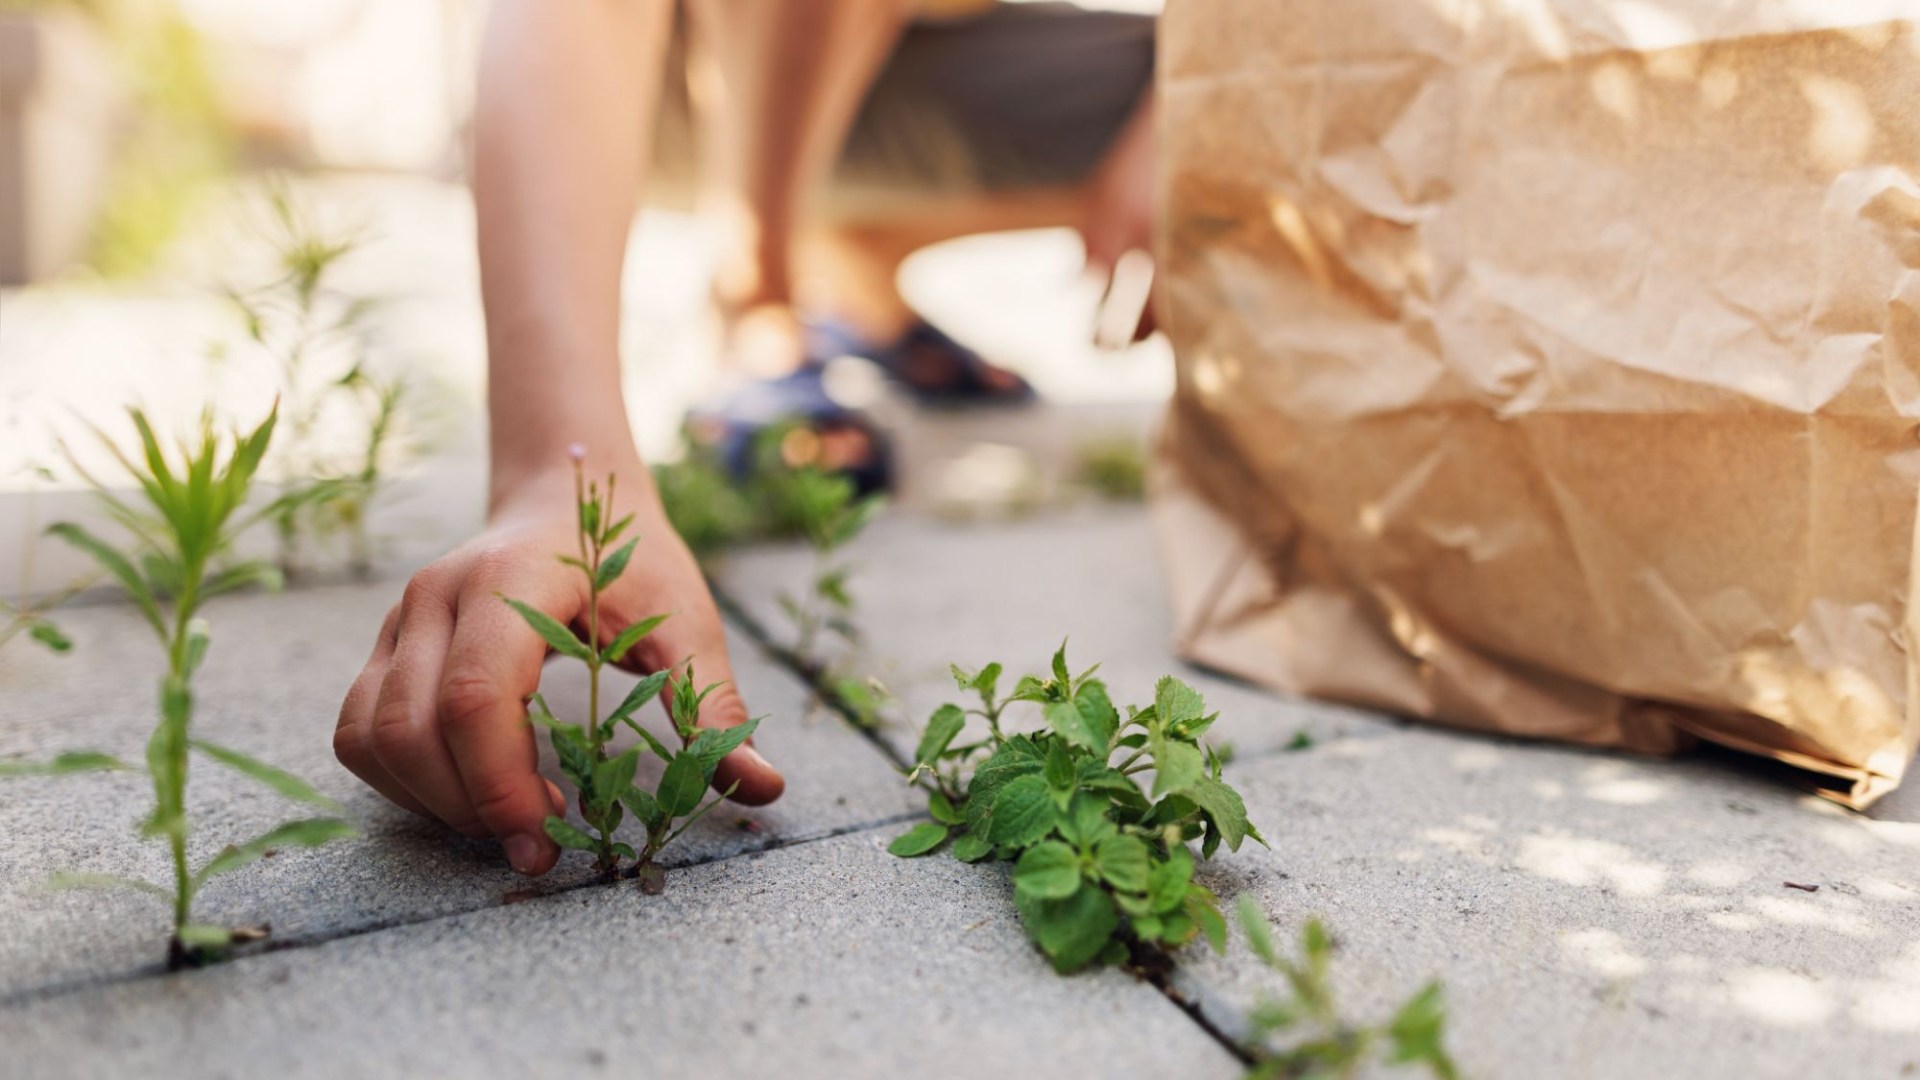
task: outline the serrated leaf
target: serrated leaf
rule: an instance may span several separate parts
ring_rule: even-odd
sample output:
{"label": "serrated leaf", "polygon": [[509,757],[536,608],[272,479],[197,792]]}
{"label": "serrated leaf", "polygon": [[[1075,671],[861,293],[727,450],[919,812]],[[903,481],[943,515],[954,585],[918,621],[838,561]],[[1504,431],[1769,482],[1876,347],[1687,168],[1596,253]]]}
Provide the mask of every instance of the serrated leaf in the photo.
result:
{"label": "serrated leaf", "polygon": [[1230,851],[1236,851],[1248,833],[1249,827],[1245,805],[1239,794],[1223,782],[1203,775],[1180,793],[1194,802],[1220,833]]}
{"label": "serrated leaf", "polygon": [[565,849],[593,852],[598,852],[598,842],[591,836],[561,817],[549,816],[544,820],[543,827],[546,834],[556,843]]}
{"label": "serrated leaf", "polygon": [[624,629],[601,653],[602,661],[608,663],[620,663],[634,645],[668,619],[671,615],[663,614],[634,622]]}
{"label": "serrated leaf", "polygon": [[1093,749],[1097,753],[1104,755],[1108,751],[1119,724],[1117,711],[1110,700],[1104,683],[1096,680],[1082,682],[1074,696],[1074,703],[1081,715],[1084,723],[1097,744]]}
{"label": "serrated leaf", "polygon": [[1057,793],[1070,793],[1074,787],[1077,775],[1075,764],[1064,743],[1055,740],[1050,747],[1043,774],[1050,788]]}
{"label": "serrated leaf", "polygon": [[269,851],[287,847],[314,848],[334,840],[356,835],[357,830],[347,822],[336,818],[314,818],[285,823],[244,843],[225,848],[205,865],[194,877],[196,885],[218,875],[237,870],[259,859]]}
{"label": "serrated leaf", "polygon": [[965,726],[965,712],[953,704],[944,704],[930,716],[927,727],[920,740],[915,755],[916,764],[933,765]]}
{"label": "serrated leaf", "polygon": [[1067,643],[1064,639],[1061,645],[1052,658],[1051,667],[1055,682],[1064,692],[1071,680],[1070,672],[1066,660],[1066,653]]}
{"label": "serrated leaf", "polygon": [[749,739],[757,727],[760,719],[754,718],[730,728],[703,728],[689,746],[689,751],[696,756],[703,771],[703,782],[710,784],[719,762]]}
{"label": "serrated leaf", "polygon": [[190,745],[222,764],[294,801],[337,811],[338,806],[333,800],[322,794],[305,781],[286,771],[260,761],[242,753],[204,740],[190,740]]}
{"label": "serrated leaf", "polygon": [[1081,887],[1082,878],[1078,854],[1064,843],[1050,840],[1035,845],[1022,854],[1013,871],[1013,880],[1017,891],[1041,899],[1064,899]]}
{"label": "serrated leaf", "polygon": [[1168,674],[1156,682],[1154,708],[1159,721],[1165,726],[1199,719],[1205,712],[1204,700],[1200,694],[1184,682]]}
{"label": "serrated leaf", "polygon": [[503,597],[504,602],[514,609],[531,628],[551,647],[562,654],[584,661],[592,660],[593,653],[570,629],[545,613],[521,601]]}
{"label": "serrated leaf", "polygon": [[948,837],[950,830],[946,825],[935,823],[922,823],[896,838],[888,846],[888,852],[899,857],[914,857],[926,854],[938,848]]}
{"label": "serrated leaf", "polygon": [[127,765],[111,755],[93,751],[72,751],[59,754],[47,762],[0,762],[0,777],[43,776],[54,776],[93,771],[119,770],[128,769]]}
{"label": "serrated leaf", "polygon": [[1155,772],[1152,794],[1155,799],[1172,794],[1184,794],[1196,783],[1205,779],[1205,763],[1201,751],[1193,745],[1161,737],[1156,728],[1151,741]]}
{"label": "serrated leaf", "polygon": [[656,790],[656,797],[664,814],[670,819],[684,816],[696,809],[707,786],[705,771],[697,755],[689,751],[683,751],[673,757],[663,774]]}
{"label": "serrated leaf", "polygon": [[1171,912],[1181,907],[1185,900],[1194,869],[1192,856],[1183,845],[1176,845],[1170,850],[1167,860],[1154,863],[1149,873],[1147,891],[1152,912],[1163,914]]}
{"label": "serrated leaf", "polygon": [[1149,884],[1150,851],[1146,843],[1138,837],[1129,835],[1116,835],[1102,840],[1095,849],[1095,866],[1101,877],[1116,889],[1131,893],[1145,893]]}
{"label": "serrated leaf", "polygon": [[974,863],[991,855],[994,850],[993,845],[980,836],[969,832],[957,838],[952,845],[951,853],[955,859],[964,863]]}
{"label": "serrated leaf", "polygon": [[1024,847],[1039,840],[1052,830],[1057,814],[1044,777],[1034,773],[1011,780],[995,793],[989,817],[987,839],[996,844]]}
{"label": "serrated leaf", "polygon": [[1095,727],[1089,724],[1079,708],[1072,701],[1053,701],[1043,706],[1043,716],[1050,728],[1066,741],[1096,754],[1104,754],[1107,749],[1106,741]]}
{"label": "serrated leaf", "polygon": [[1119,916],[1110,897],[1103,890],[1085,884],[1065,899],[1043,899],[1015,890],[1015,902],[1029,935],[1051,959],[1057,972],[1066,973],[1079,969],[1101,954],[1119,923]]}
{"label": "serrated leaf", "polygon": [[636,538],[623,545],[602,561],[594,578],[594,592],[604,591],[624,573],[638,542]]}

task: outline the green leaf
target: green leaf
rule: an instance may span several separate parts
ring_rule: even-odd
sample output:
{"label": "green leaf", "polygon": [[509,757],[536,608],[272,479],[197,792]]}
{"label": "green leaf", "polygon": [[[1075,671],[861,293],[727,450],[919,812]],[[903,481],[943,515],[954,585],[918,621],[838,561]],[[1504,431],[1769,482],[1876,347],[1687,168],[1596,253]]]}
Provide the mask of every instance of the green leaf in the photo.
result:
{"label": "green leaf", "polygon": [[1023,847],[1038,841],[1052,830],[1057,814],[1044,777],[1030,774],[1010,780],[994,796],[986,837],[994,843]]}
{"label": "green leaf", "polygon": [[604,591],[624,573],[638,542],[635,538],[616,550],[602,561],[594,578],[593,588],[595,592]]}
{"label": "green leaf", "polygon": [[1193,858],[1184,845],[1175,845],[1165,861],[1155,863],[1149,872],[1147,890],[1152,912],[1160,914],[1169,913],[1181,907],[1185,900],[1194,869]]}
{"label": "green leaf", "polygon": [[760,721],[757,717],[728,728],[703,728],[689,746],[688,750],[698,758],[703,773],[703,782],[710,783],[719,762],[740,746],[753,734]]}
{"label": "green leaf", "polygon": [[1067,641],[1063,640],[1062,644],[1053,656],[1051,666],[1055,681],[1064,693],[1071,681],[1071,676],[1066,660]]}
{"label": "green leaf", "polygon": [[562,847],[567,849],[593,852],[598,852],[598,841],[560,816],[548,816],[544,822],[544,830],[549,837]]}
{"label": "green leaf", "polygon": [[1203,697],[1190,686],[1169,674],[1158,680],[1155,690],[1155,711],[1162,724],[1169,725],[1200,719],[1204,714],[1205,708]]}
{"label": "green leaf", "polygon": [[181,678],[169,677],[162,683],[161,704],[162,719],[149,739],[146,751],[148,770],[155,792],[155,809],[142,828],[143,835],[170,836],[184,832],[184,789],[186,780],[187,734],[192,708],[192,697],[189,685]]}
{"label": "green leaf", "polygon": [[58,523],[46,531],[89,555],[115,578],[134,601],[152,628],[164,639],[168,632],[151,591],[129,560],[118,551],[80,526],[70,523]]}
{"label": "green leaf", "polygon": [[1015,890],[1015,902],[1030,936],[1051,959],[1057,971],[1067,973],[1082,967],[1102,953],[1119,922],[1119,916],[1109,895],[1097,887],[1085,884],[1065,899],[1045,899]]}
{"label": "green leaf", "polygon": [[602,761],[594,766],[591,805],[603,812],[615,802],[619,795],[629,788],[636,770],[640,752],[640,747],[632,747],[616,756]]}
{"label": "green leaf", "polygon": [[613,723],[631,716],[648,703],[656,698],[667,683],[672,672],[662,670],[649,675],[639,680],[607,718],[609,727]]}
{"label": "green leaf", "polygon": [[965,818],[946,796],[938,791],[931,791],[928,796],[929,812],[934,819],[943,824],[956,826],[964,824]]}
{"label": "green leaf", "polygon": [[290,800],[337,811],[338,805],[299,777],[234,750],[203,740],[190,740],[190,745],[222,764],[274,790]]}
{"label": "green leaf", "polygon": [[586,788],[592,783],[594,763],[589,742],[583,729],[575,725],[552,721],[549,726],[551,743],[562,769],[577,787]]}
{"label": "green leaf", "polygon": [[1017,891],[1040,899],[1064,899],[1080,888],[1082,879],[1079,856],[1073,849],[1058,841],[1048,840],[1028,849],[1018,861],[1013,872],[1013,880]]}
{"label": "green leaf", "polygon": [[182,945],[202,949],[221,949],[231,944],[234,937],[233,931],[227,928],[203,924],[186,924],[177,928],[175,935]]}
{"label": "green leaf", "polygon": [[631,648],[670,617],[667,613],[634,622],[626,627],[601,653],[602,661],[608,663],[618,663],[623,660]]}
{"label": "green leaf", "polygon": [[890,842],[887,850],[892,854],[901,857],[914,857],[926,854],[938,848],[948,837],[950,830],[946,825],[935,823],[921,823]]}
{"label": "green leaf", "polygon": [[72,650],[73,642],[56,624],[43,618],[36,618],[29,627],[28,634],[30,638],[56,653],[64,653]]}
{"label": "green leaf", "polygon": [[916,750],[915,759],[917,764],[931,765],[936,762],[963,728],[965,723],[965,712],[953,704],[945,704],[938,708],[931,716]]}
{"label": "green leaf", "polygon": [[1062,738],[1068,742],[1097,754],[1103,753],[1108,749],[1095,730],[1089,726],[1079,709],[1070,701],[1053,701],[1043,706],[1043,715],[1050,728]]}
{"label": "green leaf", "polygon": [[93,771],[122,770],[129,767],[116,758],[101,752],[89,751],[73,751],[59,754],[48,762],[0,762],[0,777],[39,776],[54,776]]}
{"label": "green leaf", "polygon": [[1108,695],[1105,685],[1097,680],[1089,680],[1082,683],[1074,696],[1074,703],[1081,715],[1083,723],[1098,745],[1092,749],[1103,756],[1108,750],[1119,725],[1118,715]]}
{"label": "green leaf", "polygon": [[550,616],[523,602],[505,597],[501,598],[518,613],[534,631],[554,649],[564,655],[588,662],[594,657],[590,649],[572,631]]}
{"label": "green leaf", "polygon": [[1073,842],[1084,848],[1090,848],[1115,832],[1115,827],[1107,817],[1108,801],[1083,792],[1074,796],[1069,805],[1067,812],[1059,823],[1060,830]]}
{"label": "green leaf", "polygon": [[1244,803],[1239,794],[1224,782],[1207,777],[1200,777],[1181,793],[1194,802],[1219,831],[1231,851],[1236,851],[1250,830]]}
{"label": "green leaf", "polygon": [[707,784],[705,771],[698,756],[690,751],[683,751],[672,758],[661,779],[655,793],[662,811],[670,819],[686,815],[697,807]]}
{"label": "green leaf", "polygon": [[1268,967],[1278,970],[1284,967],[1272,938],[1271,925],[1252,897],[1243,895],[1238,902],[1238,914],[1242,929],[1252,952]]}
{"label": "green leaf", "polygon": [[609,527],[603,535],[601,541],[603,545],[614,543],[634,521],[635,517],[634,513],[629,513]]}
{"label": "green leaf", "polygon": [[1127,835],[1116,835],[1101,841],[1095,849],[1095,865],[1101,877],[1116,889],[1131,893],[1145,893],[1148,888],[1150,852],[1146,843],[1138,837]]}
{"label": "green leaf", "polygon": [[640,821],[651,831],[666,823],[659,804],[652,794],[630,785],[619,797],[621,803]]}
{"label": "green leaf", "polygon": [[1393,1063],[1424,1061],[1429,1063],[1436,1074],[1444,1078],[1455,1076],[1455,1069],[1442,1044],[1445,1015],[1443,992],[1438,981],[1427,985],[1398,1011],[1389,1026],[1389,1033],[1394,1045],[1389,1061]]}
{"label": "green leaf", "polygon": [[258,560],[251,560],[234,564],[226,568],[207,582],[201,590],[201,597],[209,598],[257,585],[269,592],[278,592],[284,587],[284,578],[279,567],[269,562]]}
{"label": "green leaf", "polygon": [[210,627],[204,619],[195,618],[189,621],[186,630],[186,643],[183,659],[183,671],[189,676],[196,672],[204,660],[210,646]]}
{"label": "green leaf", "polygon": [[171,903],[174,896],[171,892],[147,881],[118,875],[100,873],[63,871],[54,875],[46,884],[49,889],[64,891],[69,890],[111,890],[126,889],[144,892]]}
{"label": "green leaf", "polygon": [[1215,905],[1209,900],[1190,896],[1185,906],[1185,911],[1198,927],[1216,953],[1224,953],[1227,945],[1228,929],[1226,921]]}
{"label": "green leaf", "polygon": [[334,840],[355,835],[357,830],[347,822],[336,818],[314,818],[285,823],[242,844],[227,847],[207,863],[194,877],[196,885],[218,875],[239,869],[259,859],[269,851],[287,847],[313,848]]}
{"label": "green leaf", "polygon": [[1155,772],[1152,795],[1157,799],[1170,794],[1185,793],[1196,783],[1205,778],[1205,766],[1203,754],[1196,746],[1163,737],[1157,727],[1152,734],[1151,741]]}
{"label": "green leaf", "polygon": [[660,739],[645,728],[636,723],[630,718],[626,718],[625,722],[646,744],[653,753],[663,762],[670,763],[673,759],[674,755]]}
{"label": "green leaf", "polygon": [[1067,793],[1073,790],[1077,775],[1075,764],[1064,743],[1055,740],[1050,747],[1043,774],[1049,787],[1057,793]]}
{"label": "green leaf", "polygon": [[976,834],[970,832],[958,837],[954,842],[950,852],[954,858],[964,863],[973,863],[992,855],[994,848],[992,844]]}

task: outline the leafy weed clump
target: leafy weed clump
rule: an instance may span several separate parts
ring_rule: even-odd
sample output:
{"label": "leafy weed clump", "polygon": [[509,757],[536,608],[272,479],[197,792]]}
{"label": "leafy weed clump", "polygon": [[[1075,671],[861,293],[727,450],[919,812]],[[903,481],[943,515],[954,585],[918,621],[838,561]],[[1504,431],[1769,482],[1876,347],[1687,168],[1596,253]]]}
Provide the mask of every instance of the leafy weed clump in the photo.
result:
{"label": "leafy weed clump", "polygon": [[285,186],[276,184],[268,193],[279,274],[256,289],[227,291],[251,343],[278,363],[286,431],[269,469],[302,497],[282,507],[272,518],[279,542],[281,571],[291,578],[308,568],[310,542],[344,537],[350,570],[362,576],[371,571],[373,556],[368,517],[393,468],[409,451],[408,430],[413,392],[402,378],[379,374],[374,365],[371,319],[380,307],[375,299],[350,294],[335,285],[340,263],[360,248],[356,236],[324,234],[305,220]]}
{"label": "leafy weed clump", "polygon": [[[657,893],[664,887],[664,872],[653,862],[661,850],[732,791],[701,803],[721,760],[752,736],[759,719],[724,729],[698,728],[701,705],[718,684],[696,689],[691,661],[680,678],[665,670],[642,678],[615,708],[601,715],[600,676],[606,666],[619,664],[630,650],[669,616],[661,615],[635,621],[602,646],[601,597],[624,573],[637,545],[637,538],[615,547],[633,522],[633,515],[613,518],[614,476],[607,477],[605,488],[585,481],[580,465],[584,450],[574,452],[579,543],[578,553],[557,556],[585,576],[589,589],[584,641],[565,625],[522,601],[505,600],[557,652],[587,665],[589,715],[583,725],[558,720],[538,693],[529,700],[530,720],[546,729],[562,769],[579,794],[578,808],[590,831],[580,829],[562,816],[548,817],[545,832],[564,848],[593,853],[596,869],[608,878],[637,877],[646,892]],[[637,711],[665,692],[680,750],[674,751],[634,719]],[[666,765],[653,792],[633,784],[643,747]],[[629,812],[646,828],[646,841],[638,851],[615,834]],[[642,741],[616,754],[609,745],[623,724]]]}
{"label": "leafy weed clump", "polygon": [[[916,750],[911,778],[927,790],[932,822],[917,826],[892,842],[889,851],[904,858],[927,854],[950,842],[953,856],[969,863],[991,858],[1013,862],[1014,901],[1029,935],[1062,974],[1093,964],[1124,964],[1135,945],[1177,948],[1203,934],[1217,950],[1223,948],[1228,928],[1213,892],[1193,880],[1196,863],[1188,844],[1199,840],[1202,858],[1210,858],[1221,844],[1236,851],[1245,839],[1266,843],[1247,818],[1244,801],[1221,777],[1221,761],[1200,737],[1216,720],[1197,691],[1170,675],[1157,682],[1153,703],[1119,712],[1093,670],[1071,675],[1063,648],[1053,656],[1050,677],[1023,676],[1003,699],[999,692],[1003,666],[995,662],[977,671],[952,669],[959,688],[977,696],[977,706],[944,705],[932,714]],[[1031,734],[1006,734],[1002,720],[1014,702],[1037,707],[1046,729]],[[972,718],[984,722],[985,735],[962,741]],[[1136,779],[1151,770],[1149,787]]]}
{"label": "leafy weed clump", "polygon": [[[164,451],[144,413],[130,411],[141,447],[134,457],[107,443],[136,482],[144,507],[127,502],[94,483],[111,516],[133,537],[131,550],[123,551],[73,523],[55,525],[49,531],[89,555],[124,589],[165,650],[168,669],[160,687],[160,719],[147,744],[145,764],[155,795],[154,808],[139,828],[142,837],[165,840],[172,856],[172,889],[137,878],[91,873],[62,875],[55,883],[66,887],[132,888],[158,896],[171,904],[174,924],[168,953],[169,967],[196,966],[220,957],[231,945],[264,936],[264,929],[204,925],[193,920],[194,899],[211,878],[240,869],[277,849],[316,846],[353,833],[351,825],[333,815],[288,821],[241,844],[225,847],[194,870],[189,863],[190,821],[186,799],[191,755],[195,752],[295,801],[331,810],[338,808],[303,780],[237,751],[193,735],[194,677],[210,649],[210,632],[200,613],[207,600],[248,585],[277,583],[277,572],[266,563],[241,562],[218,568],[237,534],[254,521],[286,508],[285,498],[254,515],[240,515],[274,429],[277,412],[250,432],[223,441],[205,416],[196,439],[180,445],[177,463]],[[113,756],[98,751],[74,751],[45,762],[0,765],[0,775],[53,775],[129,767]]]}
{"label": "leafy weed clump", "polygon": [[[1311,918],[1302,929],[1300,958],[1282,955],[1274,942],[1270,925],[1250,898],[1242,898],[1238,914],[1251,949],[1263,964],[1283,977],[1289,992],[1287,998],[1262,1000],[1251,1013],[1252,1036],[1259,1049],[1247,1080],[1351,1080],[1376,1063],[1423,1066],[1437,1080],[1457,1080],[1458,1070],[1444,1046],[1445,1005],[1439,982],[1430,983],[1401,1006],[1392,1018],[1384,1024],[1356,1025],[1341,1017],[1329,977],[1334,944],[1323,923]],[[1272,1048],[1275,1036],[1294,1035],[1294,1041],[1284,1049]]]}

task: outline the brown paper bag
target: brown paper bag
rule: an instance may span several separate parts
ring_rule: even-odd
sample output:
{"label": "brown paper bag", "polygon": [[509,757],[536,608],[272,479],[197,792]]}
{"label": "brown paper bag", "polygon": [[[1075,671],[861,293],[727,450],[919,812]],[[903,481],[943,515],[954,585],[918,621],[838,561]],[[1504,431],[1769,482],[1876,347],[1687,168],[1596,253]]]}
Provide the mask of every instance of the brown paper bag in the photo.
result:
{"label": "brown paper bag", "polygon": [[1895,786],[1919,739],[1909,599],[1920,472],[1920,0],[1173,0],[1164,19],[1160,63],[1165,321],[1179,357],[1156,514],[1169,555],[1182,650],[1192,658],[1292,691],[1337,698],[1477,729],[1668,753],[1699,737],[1822,773],[1833,797],[1860,807]]}

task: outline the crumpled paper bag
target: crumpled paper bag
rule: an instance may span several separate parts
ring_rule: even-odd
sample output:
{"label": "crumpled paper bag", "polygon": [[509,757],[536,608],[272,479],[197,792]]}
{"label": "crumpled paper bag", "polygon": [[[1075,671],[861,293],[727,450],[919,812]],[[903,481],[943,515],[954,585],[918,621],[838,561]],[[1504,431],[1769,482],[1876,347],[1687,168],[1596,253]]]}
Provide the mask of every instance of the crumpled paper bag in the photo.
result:
{"label": "crumpled paper bag", "polygon": [[1160,62],[1163,318],[1178,354],[1178,385],[1165,430],[1156,515],[1170,567],[1180,647],[1190,658],[1276,686],[1484,730],[1667,753],[1701,738],[1812,770],[1832,798],[1861,807],[1896,785],[1919,740],[1910,600],[1920,482],[1920,40],[1915,0],[1172,0],[1163,22]]}

